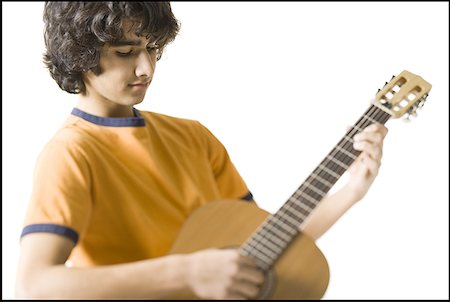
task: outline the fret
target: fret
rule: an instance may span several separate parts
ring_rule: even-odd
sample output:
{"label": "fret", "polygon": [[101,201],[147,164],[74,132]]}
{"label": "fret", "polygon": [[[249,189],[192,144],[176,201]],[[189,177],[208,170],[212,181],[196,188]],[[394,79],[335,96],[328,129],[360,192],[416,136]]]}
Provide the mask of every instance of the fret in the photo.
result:
{"label": "fret", "polygon": [[327,158],[334,163],[339,165],[340,166],[345,169],[347,169],[350,167],[341,161],[339,160],[338,160],[330,155],[327,155]]}
{"label": "fret", "polygon": [[330,154],[332,156],[339,159],[342,162],[348,165],[354,162],[355,154],[351,153],[350,152],[350,155],[348,151],[345,152],[340,150],[351,150],[350,148],[354,149],[353,148],[353,145],[347,146],[346,147],[344,143],[343,145],[337,145]]}
{"label": "fret", "polygon": [[379,122],[366,115],[363,115],[363,119],[364,117],[367,121],[368,120],[373,123],[377,123]]}
{"label": "fret", "polygon": [[310,198],[307,198],[308,201],[315,200],[311,202],[315,203],[318,199],[319,200],[323,198],[323,196],[317,193],[313,190],[309,188],[303,184],[301,190],[302,195],[306,195]]}
{"label": "fret", "polygon": [[[298,225],[298,220],[303,220],[308,216],[309,212],[305,211],[306,213],[306,214],[296,210],[295,208],[291,207],[287,208],[287,207],[280,211],[281,216],[285,214],[290,216],[290,217],[294,217],[295,221],[296,221],[296,225]],[[292,214],[292,215],[288,215],[290,214]]]}
{"label": "fret", "polygon": [[356,131],[361,132],[365,129],[363,129],[355,125],[353,126],[352,127],[352,128],[358,130]]}
{"label": "fret", "polygon": [[332,187],[333,185],[333,184],[329,182],[325,179],[323,178],[319,175],[313,172],[311,175],[311,176],[315,178],[322,183],[328,187],[328,189]]}
{"label": "fret", "polygon": [[343,140],[346,140],[352,144],[354,143],[354,139],[351,137],[345,136],[344,135]]}
{"label": "fret", "polygon": [[301,219],[303,220],[303,218],[295,217],[290,216],[292,215],[288,215],[293,212],[284,211],[284,214],[280,214],[283,216],[280,216],[284,219],[288,220],[289,222],[290,223],[296,226],[298,226],[298,220]]}
{"label": "fret", "polygon": [[[293,227],[293,229],[297,229],[298,227],[298,222],[295,220],[290,219],[286,219],[286,216],[281,213],[283,212],[279,211],[277,217],[277,219],[288,225]],[[284,208],[283,211],[285,210]]]}
{"label": "fret", "polygon": [[296,213],[301,213],[303,217],[307,218],[305,217],[308,215],[309,215],[312,209],[303,203],[299,202],[295,203],[292,203],[289,209],[295,210]]}
{"label": "fret", "polygon": [[[301,203],[305,203],[312,209],[316,206],[317,200],[314,199],[310,196],[306,194],[300,194],[305,192],[301,191],[296,191],[298,192],[294,193],[295,198],[297,198],[297,201]],[[309,206],[308,203],[308,202],[312,204],[314,206]],[[299,199],[301,198],[305,198],[306,200],[307,201]]]}
{"label": "fret", "polygon": [[248,243],[248,247],[251,248],[250,252],[253,253],[253,251],[259,251],[263,256],[264,254],[265,258],[270,260],[270,259],[274,258],[274,255],[276,258],[277,253],[267,246],[260,241],[256,241],[255,239]]}
{"label": "fret", "polygon": [[[260,238],[269,241],[274,245],[278,247],[278,248],[280,252],[285,245],[286,247],[286,242],[283,241],[278,238],[278,237],[268,233],[267,231],[265,234],[260,233],[254,238]],[[268,235],[270,236],[265,236]]]}
{"label": "fret", "polygon": [[274,215],[270,217],[270,219],[265,222],[268,223],[272,223],[276,225],[281,227],[289,233],[289,234],[294,235],[297,233],[297,229],[295,227],[293,228],[289,225],[284,223],[278,219],[276,218],[275,213]]}
{"label": "fret", "polygon": [[269,232],[274,235],[277,236],[283,241],[287,243],[289,243],[293,236],[297,234],[287,234],[283,232],[279,229],[275,229],[267,227],[263,230],[261,230],[261,232],[266,231],[264,232]]}
{"label": "fret", "polygon": [[[263,228],[261,228],[261,232],[265,230],[267,230],[279,233],[280,235],[283,234],[287,238],[291,238],[297,234],[297,229],[290,228],[290,227],[285,224],[281,223],[278,223],[272,219],[268,220],[265,220],[267,221],[263,224]],[[283,226],[288,227],[289,227],[289,229],[283,228]],[[273,217],[274,216],[270,217],[273,218]]]}
{"label": "fret", "polygon": [[320,168],[324,171],[328,173],[330,175],[337,179],[342,175],[340,175],[338,174],[324,166],[325,165],[320,164],[319,167]]}
{"label": "fret", "polygon": [[275,259],[279,253],[278,253],[270,248],[272,248],[272,246],[268,246],[261,241],[257,241],[255,240],[251,242],[250,241],[249,245],[262,254],[268,259]]}
{"label": "fret", "polygon": [[305,181],[304,184],[306,186],[317,193],[318,195],[319,193],[320,197],[324,197],[326,194],[326,193],[319,189],[318,188],[307,181]]}
{"label": "fret", "polygon": [[319,189],[326,194],[327,193],[329,189],[332,185],[328,185],[331,183],[327,181],[328,184],[325,184],[321,181],[320,180],[313,177],[314,172],[311,176],[306,179],[306,182],[310,183],[313,187],[314,186]]}
{"label": "fret", "polygon": [[280,242],[280,244],[285,245],[289,243],[292,238],[292,236],[286,236],[286,234],[275,231],[273,229],[267,228],[263,230],[262,229],[260,233],[264,233],[263,236],[266,234],[270,233],[272,237]]}
{"label": "fret", "polygon": [[[255,256],[256,258],[266,266],[270,266],[270,265],[273,261],[274,260],[270,258],[261,252],[261,251],[257,249],[253,249],[249,251],[248,250],[248,254]],[[265,259],[260,259],[262,258],[259,256],[261,256]]]}
{"label": "fret", "polygon": [[259,250],[260,251],[269,258],[274,259],[281,253],[283,249],[280,247],[269,243],[267,239],[258,239],[260,240],[255,240],[250,243],[249,245],[255,249]]}
{"label": "fret", "polygon": [[353,159],[354,160],[356,160],[357,156],[355,156],[355,155],[351,153],[347,150],[339,146],[337,146],[334,148],[345,154],[349,157]]}

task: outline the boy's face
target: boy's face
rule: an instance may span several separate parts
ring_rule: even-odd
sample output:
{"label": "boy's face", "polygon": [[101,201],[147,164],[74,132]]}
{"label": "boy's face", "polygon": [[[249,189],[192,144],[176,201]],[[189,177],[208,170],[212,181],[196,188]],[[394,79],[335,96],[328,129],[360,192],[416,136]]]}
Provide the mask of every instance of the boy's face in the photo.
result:
{"label": "boy's face", "polygon": [[156,63],[157,51],[155,44],[147,38],[137,36],[131,28],[130,22],[124,21],[124,37],[116,44],[106,44],[101,48],[99,64],[101,71],[100,75],[95,75],[92,71],[88,71],[83,75],[86,86],[86,97],[90,99],[110,106],[115,104],[125,106],[132,106],[139,103],[143,100],[154,73]]}

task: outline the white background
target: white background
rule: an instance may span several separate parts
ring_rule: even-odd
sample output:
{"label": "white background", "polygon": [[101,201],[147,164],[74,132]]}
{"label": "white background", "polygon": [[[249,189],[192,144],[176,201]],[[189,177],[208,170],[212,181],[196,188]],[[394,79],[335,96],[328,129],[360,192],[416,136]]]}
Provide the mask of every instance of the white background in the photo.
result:
{"label": "white background", "polygon": [[[174,2],[171,7],[182,25],[180,33],[158,64],[154,80],[144,102],[136,108],[200,120],[223,142],[261,207],[271,212],[278,209],[345,133],[346,127],[353,124],[365,111],[378,88],[405,69],[422,76],[433,85],[428,101],[416,119],[407,125],[399,119],[389,121],[382,166],[378,178],[365,198],[346,213],[317,243],[329,261],[331,277],[324,299],[448,299],[448,217],[448,138],[449,26],[448,3],[421,2],[315,3],[275,2],[251,3],[191,3]],[[21,224],[30,193],[34,164],[39,151],[68,115],[77,97],[61,92],[42,64],[43,40],[42,3],[2,3],[3,125],[2,280],[2,298],[13,298],[15,273],[18,258]]]}

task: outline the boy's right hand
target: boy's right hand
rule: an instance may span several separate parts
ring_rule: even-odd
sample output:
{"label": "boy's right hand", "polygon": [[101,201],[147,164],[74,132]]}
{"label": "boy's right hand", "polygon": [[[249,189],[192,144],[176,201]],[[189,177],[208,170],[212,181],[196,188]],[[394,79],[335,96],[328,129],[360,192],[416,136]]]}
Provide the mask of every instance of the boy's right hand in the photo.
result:
{"label": "boy's right hand", "polygon": [[190,254],[186,256],[186,280],[191,291],[200,298],[215,299],[247,299],[256,297],[264,280],[264,275],[262,271],[258,269],[255,262],[252,258],[243,256],[235,249],[206,249]]}

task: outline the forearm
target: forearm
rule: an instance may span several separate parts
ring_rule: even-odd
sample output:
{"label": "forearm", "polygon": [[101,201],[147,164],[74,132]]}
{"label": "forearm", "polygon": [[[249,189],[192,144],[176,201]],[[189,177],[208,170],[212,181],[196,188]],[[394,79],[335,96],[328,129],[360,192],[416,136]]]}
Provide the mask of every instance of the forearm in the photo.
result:
{"label": "forearm", "polygon": [[183,255],[172,255],[160,258],[129,263],[88,268],[69,268],[63,265],[50,266],[36,271],[35,276],[31,275],[26,282],[28,289],[18,295],[28,298],[62,299],[150,299],[163,297],[187,289],[186,277],[183,272]]}
{"label": "forearm", "polygon": [[344,187],[332,195],[325,197],[312,212],[306,221],[301,227],[301,231],[309,236],[313,239],[316,240],[322,236],[357,200],[357,199],[348,188],[344,186]]}

